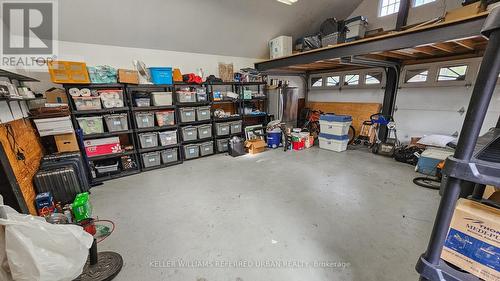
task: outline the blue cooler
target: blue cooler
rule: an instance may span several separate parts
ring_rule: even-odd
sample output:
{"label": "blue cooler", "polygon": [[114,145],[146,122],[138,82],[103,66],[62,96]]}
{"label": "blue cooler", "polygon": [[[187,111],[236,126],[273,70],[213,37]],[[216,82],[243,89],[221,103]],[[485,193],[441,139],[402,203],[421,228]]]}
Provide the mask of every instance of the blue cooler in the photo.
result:
{"label": "blue cooler", "polygon": [[267,144],[269,148],[277,148],[281,145],[282,137],[282,133],[281,129],[276,129],[267,133]]}
{"label": "blue cooler", "polygon": [[419,158],[417,165],[417,171],[422,174],[432,176],[436,176],[437,172],[437,165],[442,161],[453,154],[454,150],[442,148],[433,148],[431,147],[422,152]]}
{"label": "blue cooler", "polygon": [[163,85],[166,84],[168,85],[173,83],[172,80],[172,68],[170,67],[150,67],[149,69],[151,76],[151,77],[153,84],[159,84]]}

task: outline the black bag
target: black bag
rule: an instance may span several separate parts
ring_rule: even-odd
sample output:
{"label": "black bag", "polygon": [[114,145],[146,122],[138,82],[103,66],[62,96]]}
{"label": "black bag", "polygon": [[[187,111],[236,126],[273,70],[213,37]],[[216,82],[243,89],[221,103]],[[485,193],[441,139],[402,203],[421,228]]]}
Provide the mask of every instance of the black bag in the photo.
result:
{"label": "black bag", "polygon": [[414,166],[417,164],[418,160],[417,154],[416,156],[415,153],[420,154],[423,152],[423,149],[416,146],[404,146],[395,150],[394,155],[395,160],[399,162],[406,163]]}
{"label": "black bag", "polygon": [[69,153],[60,153],[48,155],[44,156],[40,166],[40,170],[47,170],[59,168],[72,167],[75,171],[77,175],[78,180],[80,184],[80,188],[84,193],[90,189],[90,186],[87,172],[80,153],[76,152],[71,152]]}

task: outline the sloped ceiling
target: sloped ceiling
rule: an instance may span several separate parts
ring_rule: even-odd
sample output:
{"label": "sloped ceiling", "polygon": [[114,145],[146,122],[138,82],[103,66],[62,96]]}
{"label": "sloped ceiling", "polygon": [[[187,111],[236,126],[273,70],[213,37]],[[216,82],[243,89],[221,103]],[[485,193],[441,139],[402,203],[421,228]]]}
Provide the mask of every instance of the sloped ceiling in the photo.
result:
{"label": "sloped ceiling", "polygon": [[316,32],[324,19],[331,17],[345,19],[357,6],[362,0],[299,0],[296,4],[289,6],[273,0],[107,0],[65,0],[59,2],[59,40],[76,42],[188,52],[256,58],[268,58],[267,41],[279,35],[290,35],[296,38],[305,34]]}

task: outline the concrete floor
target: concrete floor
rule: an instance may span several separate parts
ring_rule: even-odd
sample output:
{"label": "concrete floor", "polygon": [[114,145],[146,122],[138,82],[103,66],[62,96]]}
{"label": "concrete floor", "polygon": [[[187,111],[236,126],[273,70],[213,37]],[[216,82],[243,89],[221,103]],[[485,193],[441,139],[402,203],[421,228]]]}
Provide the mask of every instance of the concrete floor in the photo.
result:
{"label": "concrete floor", "polygon": [[118,251],[124,257],[124,268],[115,280],[224,281],[267,281],[382,280],[387,281],[418,280],[414,267],[418,257],[425,249],[439,200],[437,191],[425,189],[414,185],[411,180],[416,175],[412,167],[381,156],[374,155],[361,149],[338,153],[313,148],[302,152],[268,151],[259,155],[234,158],[223,154],[188,162],[184,164],[111,181],[91,190],[95,216],[115,221],[117,229],[108,239],[99,244],[99,249]]}

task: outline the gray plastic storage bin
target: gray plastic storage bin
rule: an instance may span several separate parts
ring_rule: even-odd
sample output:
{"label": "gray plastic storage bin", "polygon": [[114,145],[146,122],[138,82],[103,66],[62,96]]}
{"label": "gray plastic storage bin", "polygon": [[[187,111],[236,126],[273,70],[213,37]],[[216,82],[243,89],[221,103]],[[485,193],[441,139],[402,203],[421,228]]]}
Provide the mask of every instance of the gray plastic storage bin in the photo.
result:
{"label": "gray plastic storage bin", "polygon": [[139,107],[149,107],[151,106],[151,102],[150,98],[136,98],[135,101],[136,106]]}
{"label": "gray plastic storage bin", "polygon": [[158,126],[170,126],[175,124],[175,112],[172,110],[168,110],[170,111],[159,111],[155,112],[155,115]]}
{"label": "gray plastic storage bin", "polygon": [[227,152],[228,150],[228,145],[229,139],[225,138],[227,139],[218,139],[217,142],[217,151],[220,152]]}
{"label": "gray plastic storage bin", "polygon": [[154,127],[154,114],[151,112],[136,112],[135,115],[135,117],[138,129],[139,128],[147,128]]}
{"label": "gray plastic storage bin", "polygon": [[115,114],[105,115],[103,116],[106,123],[107,128],[109,132],[125,131],[128,130],[128,123],[127,116],[126,112],[121,114]]}
{"label": "gray plastic storage bin", "polygon": [[195,108],[187,107],[183,108],[181,108],[179,109],[180,113],[180,121],[183,122],[191,122],[196,121],[196,119]]}
{"label": "gray plastic storage bin", "polygon": [[197,131],[197,127],[191,126],[181,127],[182,133],[183,141],[190,141],[195,140],[198,138]]}
{"label": "gray plastic storage bin", "polygon": [[200,154],[201,156],[205,156],[209,155],[214,154],[214,145],[213,141],[208,141],[210,142],[205,142],[200,144]]}
{"label": "gray plastic storage bin", "polygon": [[199,157],[200,148],[198,144],[194,144],[190,145],[183,146],[184,150],[185,159],[191,159]]}
{"label": "gray plastic storage bin", "polygon": [[196,91],[196,97],[198,102],[204,102],[208,101],[208,95],[205,88],[197,88]]}
{"label": "gray plastic storage bin", "polygon": [[158,133],[156,132],[150,132],[148,133],[143,133],[139,134],[140,144],[141,144],[141,148],[146,148],[157,147],[158,145]]}
{"label": "gray plastic storage bin", "polygon": [[240,119],[239,121],[231,122],[230,125],[230,133],[233,134],[241,133],[242,131],[242,122]]}
{"label": "gray plastic storage bin", "polygon": [[197,127],[198,129],[198,137],[199,139],[203,139],[212,137],[212,125],[210,124],[204,124],[206,125],[201,125]]}
{"label": "gray plastic storage bin", "polygon": [[159,132],[158,134],[160,141],[160,145],[163,146],[172,145],[177,144],[177,130],[173,131],[169,131]]}
{"label": "gray plastic storage bin", "polygon": [[144,153],[140,156],[142,156],[143,164],[144,168],[159,166],[161,162],[160,153],[159,151],[155,151],[155,152]]}
{"label": "gray plastic storage bin", "polygon": [[219,136],[225,136],[230,134],[230,123],[216,123],[216,135]]}
{"label": "gray plastic storage bin", "polygon": [[177,101],[181,103],[197,102],[196,101],[196,92],[188,91],[178,91],[176,92],[177,96]]}
{"label": "gray plastic storage bin", "polygon": [[196,117],[198,121],[202,121],[209,120],[211,117],[210,106],[203,106],[201,107],[197,107],[196,110]]}
{"label": "gray plastic storage bin", "polygon": [[176,162],[178,161],[178,149],[176,148],[171,148],[173,149],[169,149],[161,151],[161,157],[163,164],[166,164]]}
{"label": "gray plastic storage bin", "polygon": [[84,135],[102,133],[104,132],[104,129],[102,116],[91,116],[89,117],[82,117],[76,118],[78,122],[79,126],[82,130]]}

